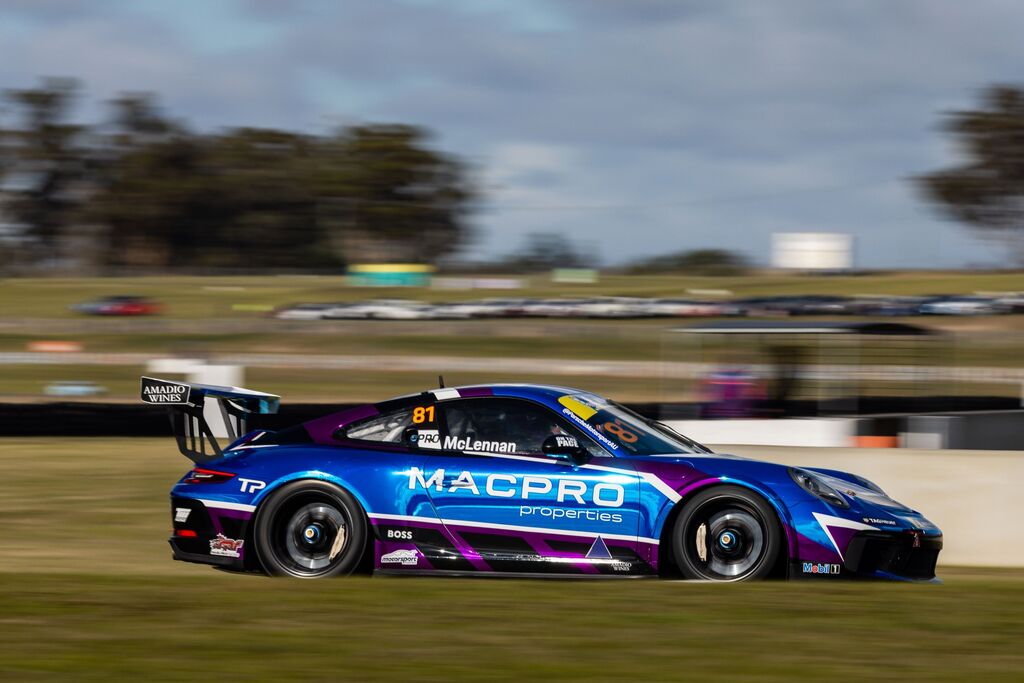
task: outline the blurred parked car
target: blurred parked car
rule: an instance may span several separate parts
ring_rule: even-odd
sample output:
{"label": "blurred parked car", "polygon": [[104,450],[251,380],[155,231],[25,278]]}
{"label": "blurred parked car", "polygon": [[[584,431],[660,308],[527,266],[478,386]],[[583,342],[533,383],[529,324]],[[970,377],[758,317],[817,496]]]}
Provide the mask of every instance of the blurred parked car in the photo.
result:
{"label": "blurred parked car", "polygon": [[465,312],[469,317],[480,318],[509,317],[522,317],[528,304],[528,300],[517,298],[490,298],[477,301],[462,302],[456,305],[459,310]]}
{"label": "blurred parked car", "polygon": [[644,308],[647,302],[643,299],[626,297],[604,297],[580,302],[575,308],[578,316],[592,318],[612,318],[616,319],[625,318],[645,317],[649,315]]}
{"label": "blurred parked car", "polygon": [[894,317],[913,316],[918,314],[922,299],[918,297],[883,296],[857,298],[852,305],[852,312],[859,315]]}
{"label": "blurred parked car", "polygon": [[645,308],[648,315],[660,317],[707,317],[727,315],[733,315],[734,306],[722,303],[675,299],[652,299],[646,303]]}
{"label": "blurred parked car", "polygon": [[1005,309],[1007,313],[1024,313],[1024,295],[1018,294],[1012,295],[1002,296],[995,299],[996,303]]}
{"label": "blurred parked car", "polygon": [[757,317],[768,316],[791,316],[795,307],[794,301],[795,297],[789,296],[773,296],[771,297],[757,297],[741,299],[734,302],[744,310],[744,315]]}
{"label": "blurred parked car", "polygon": [[380,299],[343,306],[337,306],[326,313],[324,317],[328,319],[368,319],[391,320],[425,320],[469,317],[467,313],[460,309],[442,305],[437,305],[416,301],[400,299]]}
{"label": "blurred parked car", "polygon": [[989,315],[1000,314],[1008,312],[1009,308],[992,299],[984,297],[947,295],[948,296],[937,296],[926,300],[919,306],[919,313],[926,315]]}
{"label": "blurred parked car", "polygon": [[49,396],[60,397],[87,397],[104,395],[108,391],[106,387],[90,381],[59,381],[48,384],[44,389],[44,393]]}
{"label": "blurred parked car", "polygon": [[577,299],[540,299],[525,301],[522,307],[522,315],[532,317],[555,318],[567,318],[576,317],[580,314],[578,308],[583,300]]}
{"label": "blurred parked car", "polygon": [[848,315],[854,313],[854,301],[848,297],[823,295],[810,295],[801,297],[794,302],[794,315]]}
{"label": "blurred parked car", "polygon": [[339,307],[339,304],[323,303],[308,303],[294,305],[282,308],[278,310],[273,314],[275,318],[286,320],[317,320],[322,319],[331,311]]}
{"label": "blurred parked car", "polygon": [[163,308],[159,303],[146,297],[129,295],[121,295],[100,298],[95,300],[72,305],[70,309],[76,312],[91,315],[120,316],[131,316],[154,315],[161,313]]}

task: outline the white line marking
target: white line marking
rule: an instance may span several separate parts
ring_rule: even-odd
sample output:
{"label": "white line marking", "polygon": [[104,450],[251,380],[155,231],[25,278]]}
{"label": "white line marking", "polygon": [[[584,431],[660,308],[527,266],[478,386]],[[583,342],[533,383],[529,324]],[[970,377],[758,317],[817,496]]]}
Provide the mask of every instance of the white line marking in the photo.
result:
{"label": "white line marking", "polygon": [[255,510],[256,506],[252,505],[219,501],[204,499],[196,499],[200,502],[203,503],[206,507],[251,512]]}
{"label": "white line marking", "polygon": [[879,530],[877,527],[846,519],[813,512],[813,516],[825,532],[831,542],[842,560],[845,560],[842,552],[839,548],[829,529],[829,526],[859,530]]}

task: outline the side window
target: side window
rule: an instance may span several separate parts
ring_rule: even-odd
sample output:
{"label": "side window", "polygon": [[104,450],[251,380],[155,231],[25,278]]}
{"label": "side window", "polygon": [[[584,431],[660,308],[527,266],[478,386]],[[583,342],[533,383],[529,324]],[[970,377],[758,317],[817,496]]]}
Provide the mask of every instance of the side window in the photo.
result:
{"label": "side window", "polygon": [[[443,406],[445,429],[444,448],[448,450],[475,451],[532,455],[542,455],[541,445],[548,436],[556,434],[577,434],[569,429],[556,415],[542,406],[524,400],[480,398],[446,402]],[[585,437],[582,441],[593,456],[606,456],[605,452]]]}
{"label": "side window", "polygon": [[391,443],[401,443],[404,430],[408,427],[413,426],[413,418],[414,406],[409,406],[398,410],[360,422],[348,427],[344,434],[345,438],[356,440]]}

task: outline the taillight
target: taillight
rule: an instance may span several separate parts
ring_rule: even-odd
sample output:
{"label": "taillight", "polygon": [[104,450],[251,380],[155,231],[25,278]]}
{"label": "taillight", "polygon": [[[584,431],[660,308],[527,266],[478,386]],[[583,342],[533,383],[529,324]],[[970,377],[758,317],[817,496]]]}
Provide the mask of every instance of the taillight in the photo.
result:
{"label": "taillight", "polygon": [[194,468],[185,479],[184,483],[190,484],[213,483],[221,483],[229,480],[236,475],[233,473],[201,468]]}
{"label": "taillight", "polygon": [[180,529],[175,532],[176,535],[180,537],[188,537],[193,538],[197,537],[197,532],[193,530],[185,529]]}

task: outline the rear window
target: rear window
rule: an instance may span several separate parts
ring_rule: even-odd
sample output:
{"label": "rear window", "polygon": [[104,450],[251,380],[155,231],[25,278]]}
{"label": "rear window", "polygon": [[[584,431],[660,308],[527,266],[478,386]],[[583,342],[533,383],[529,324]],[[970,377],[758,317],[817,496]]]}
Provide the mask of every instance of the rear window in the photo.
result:
{"label": "rear window", "polygon": [[413,425],[413,416],[414,406],[409,406],[360,422],[347,428],[344,433],[345,438],[356,440],[389,443],[400,443],[405,429]]}

